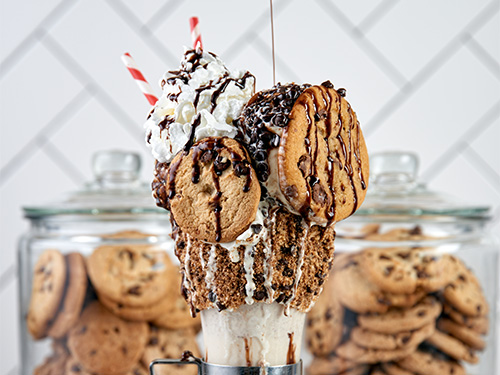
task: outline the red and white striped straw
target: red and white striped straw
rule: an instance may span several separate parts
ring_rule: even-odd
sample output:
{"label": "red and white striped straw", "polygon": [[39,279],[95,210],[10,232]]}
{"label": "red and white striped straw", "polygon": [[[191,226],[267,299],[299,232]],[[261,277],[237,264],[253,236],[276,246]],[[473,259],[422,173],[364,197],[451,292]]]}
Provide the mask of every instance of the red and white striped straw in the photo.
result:
{"label": "red and white striped straw", "polygon": [[151,105],[155,105],[158,99],[154,94],[153,90],[151,86],[144,77],[133,59],[129,53],[126,53],[121,56],[122,61],[125,65],[138,85],[140,89],[148,101]]}
{"label": "red and white striped straw", "polygon": [[197,49],[198,45],[202,50],[203,48],[201,37],[201,34],[199,25],[199,21],[198,17],[190,17],[189,22],[190,24],[191,36],[193,44],[193,48]]}

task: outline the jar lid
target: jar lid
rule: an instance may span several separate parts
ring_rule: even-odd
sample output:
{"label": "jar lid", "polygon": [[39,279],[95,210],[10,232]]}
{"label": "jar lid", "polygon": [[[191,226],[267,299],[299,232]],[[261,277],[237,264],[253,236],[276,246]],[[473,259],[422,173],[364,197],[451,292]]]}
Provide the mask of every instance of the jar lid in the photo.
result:
{"label": "jar lid", "polygon": [[156,207],[151,191],[150,185],[139,180],[141,165],[141,160],[138,154],[126,151],[102,151],[94,154],[92,160],[92,167],[95,180],[85,185],[82,190],[66,194],[63,200],[57,202],[41,205],[36,205],[23,207],[26,218],[37,218],[56,215],[90,215],[113,214],[142,214],[146,213],[167,214],[166,210]]}
{"label": "jar lid", "polygon": [[474,219],[485,220],[489,219],[489,207],[461,201],[455,198],[451,194],[437,192],[430,190],[422,183],[418,181],[418,166],[419,162],[417,154],[406,152],[386,152],[374,154],[370,158],[370,185],[365,200],[362,205],[353,216],[353,218],[380,216],[412,220],[417,218],[431,220],[439,218],[458,219]]}

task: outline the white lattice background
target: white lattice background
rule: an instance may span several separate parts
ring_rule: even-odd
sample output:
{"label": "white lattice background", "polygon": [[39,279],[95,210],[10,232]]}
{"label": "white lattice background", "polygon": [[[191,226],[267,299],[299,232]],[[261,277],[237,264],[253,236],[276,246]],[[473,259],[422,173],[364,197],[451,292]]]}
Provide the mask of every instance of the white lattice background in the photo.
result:
{"label": "white lattice background", "polygon": [[[143,146],[142,124],[149,107],[121,64],[120,54],[130,50],[154,86],[165,69],[176,67],[185,46],[190,44],[188,16],[199,15],[205,47],[219,54],[229,67],[245,68],[256,74],[259,90],[272,84],[268,0],[146,0],[22,0],[16,1],[0,0],[0,305],[1,374],[16,375],[18,366],[16,257],[16,239],[28,227],[22,216],[21,205],[45,202],[91,179],[90,157],[97,149],[126,149],[141,152],[145,166],[143,177],[150,180],[152,160]],[[498,213],[500,202],[500,3],[496,0],[353,0],[275,0],[275,16],[278,80],[317,83],[329,79],[338,87],[346,87],[348,98],[355,109],[364,129],[370,151],[393,150],[411,150],[421,155],[421,178],[435,189],[449,192],[467,201],[490,205]],[[493,229],[500,233],[500,224],[496,219]]]}

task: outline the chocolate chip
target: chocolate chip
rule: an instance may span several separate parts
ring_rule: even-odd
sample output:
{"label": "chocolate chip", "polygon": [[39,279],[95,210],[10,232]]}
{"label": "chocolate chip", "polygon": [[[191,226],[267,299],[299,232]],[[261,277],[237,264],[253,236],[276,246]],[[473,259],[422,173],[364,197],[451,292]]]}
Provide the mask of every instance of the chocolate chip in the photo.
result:
{"label": "chocolate chip", "polygon": [[77,372],[77,373],[81,372],[82,369],[81,368],[78,364],[73,364],[71,367],[71,371],[73,372]]}
{"label": "chocolate chip", "polygon": [[339,88],[338,90],[337,88],[337,92],[341,97],[345,97],[346,95],[346,89],[344,88]]}
{"label": "chocolate chip", "polygon": [[228,308],[223,304],[224,303],[219,302],[218,301],[216,305],[219,312],[220,312]]}
{"label": "chocolate chip", "polygon": [[299,169],[304,177],[308,176],[310,173],[311,163],[311,159],[310,155],[306,154],[305,154],[300,157],[298,162],[297,165]]}
{"label": "chocolate chip", "polygon": [[328,81],[324,81],[321,85],[326,88],[332,88],[333,90],[334,86],[331,82],[332,81],[326,80]]}
{"label": "chocolate chip", "polygon": [[395,267],[393,266],[387,266],[384,271],[384,275],[387,276],[389,276],[393,271]]}
{"label": "chocolate chip", "polygon": [[250,168],[247,162],[245,161],[240,161],[242,162],[237,162],[233,164],[233,166],[235,174],[237,177],[246,176],[250,174]]}
{"label": "chocolate chip", "polygon": [[407,335],[403,337],[402,338],[402,342],[403,344],[407,344],[411,338],[411,335]]}
{"label": "chocolate chip", "polygon": [[142,294],[140,288],[140,286],[134,286],[130,288],[129,288],[127,293],[131,295],[141,296],[140,295]]}
{"label": "chocolate chip", "polygon": [[258,273],[254,275],[254,280],[258,283],[263,283],[265,282],[265,278],[263,274],[262,273]]}
{"label": "chocolate chip", "polygon": [[286,277],[290,277],[293,276],[294,273],[292,269],[290,268],[286,268],[282,271],[282,275]]}
{"label": "chocolate chip", "polygon": [[159,341],[157,337],[151,337],[147,344],[148,346],[152,346],[157,345]]}
{"label": "chocolate chip", "polygon": [[267,158],[267,152],[266,152],[262,150],[258,150],[254,155],[254,159],[257,161],[261,162],[266,160]]}
{"label": "chocolate chip", "polygon": [[315,112],[314,117],[315,122],[319,122],[320,120],[320,116],[317,112],[316,114]]}
{"label": "chocolate chip", "polygon": [[263,227],[261,224],[255,224],[251,225],[251,227],[254,233],[256,234],[260,233]]}
{"label": "chocolate chip", "polygon": [[261,291],[258,291],[255,293],[253,298],[258,301],[263,300],[265,297],[266,299],[267,294],[265,290]]}
{"label": "chocolate chip", "polygon": [[200,159],[199,159],[203,164],[207,164],[211,162],[215,157],[215,152],[212,150],[205,150],[200,157]]}
{"label": "chocolate chip", "polygon": [[214,303],[216,300],[216,294],[212,291],[210,291],[208,295],[208,298],[210,302]]}
{"label": "chocolate chip", "polygon": [[324,205],[327,199],[327,195],[321,184],[318,183],[313,186],[313,200],[320,205]]}

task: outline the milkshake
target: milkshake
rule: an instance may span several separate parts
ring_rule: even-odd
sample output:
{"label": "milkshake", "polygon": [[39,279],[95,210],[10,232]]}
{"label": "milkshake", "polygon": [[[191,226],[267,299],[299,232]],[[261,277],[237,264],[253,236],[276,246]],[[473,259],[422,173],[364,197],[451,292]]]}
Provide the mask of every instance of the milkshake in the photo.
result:
{"label": "milkshake", "polygon": [[186,51],[179,69],[167,72],[160,82],[164,93],[151,112],[145,125],[147,144],[157,161],[152,189],[157,205],[170,210],[177,257],[181,265],[183,294],[194,315],[201,313],[205,347],[205,362],[231,366],[274,366],[298,363],[300,359],[300,347],[305,314],[318,298],[333,262],[334,223],[352,214],[364,200],[368,179],[368,158],[364,139],[355,113],[345,98],[345,89],[337,89],[328,81],[318,85],[279,84],[272,88],[255,93],[255,77],[247,71],[230,71],[215,54],[196,49]]}

